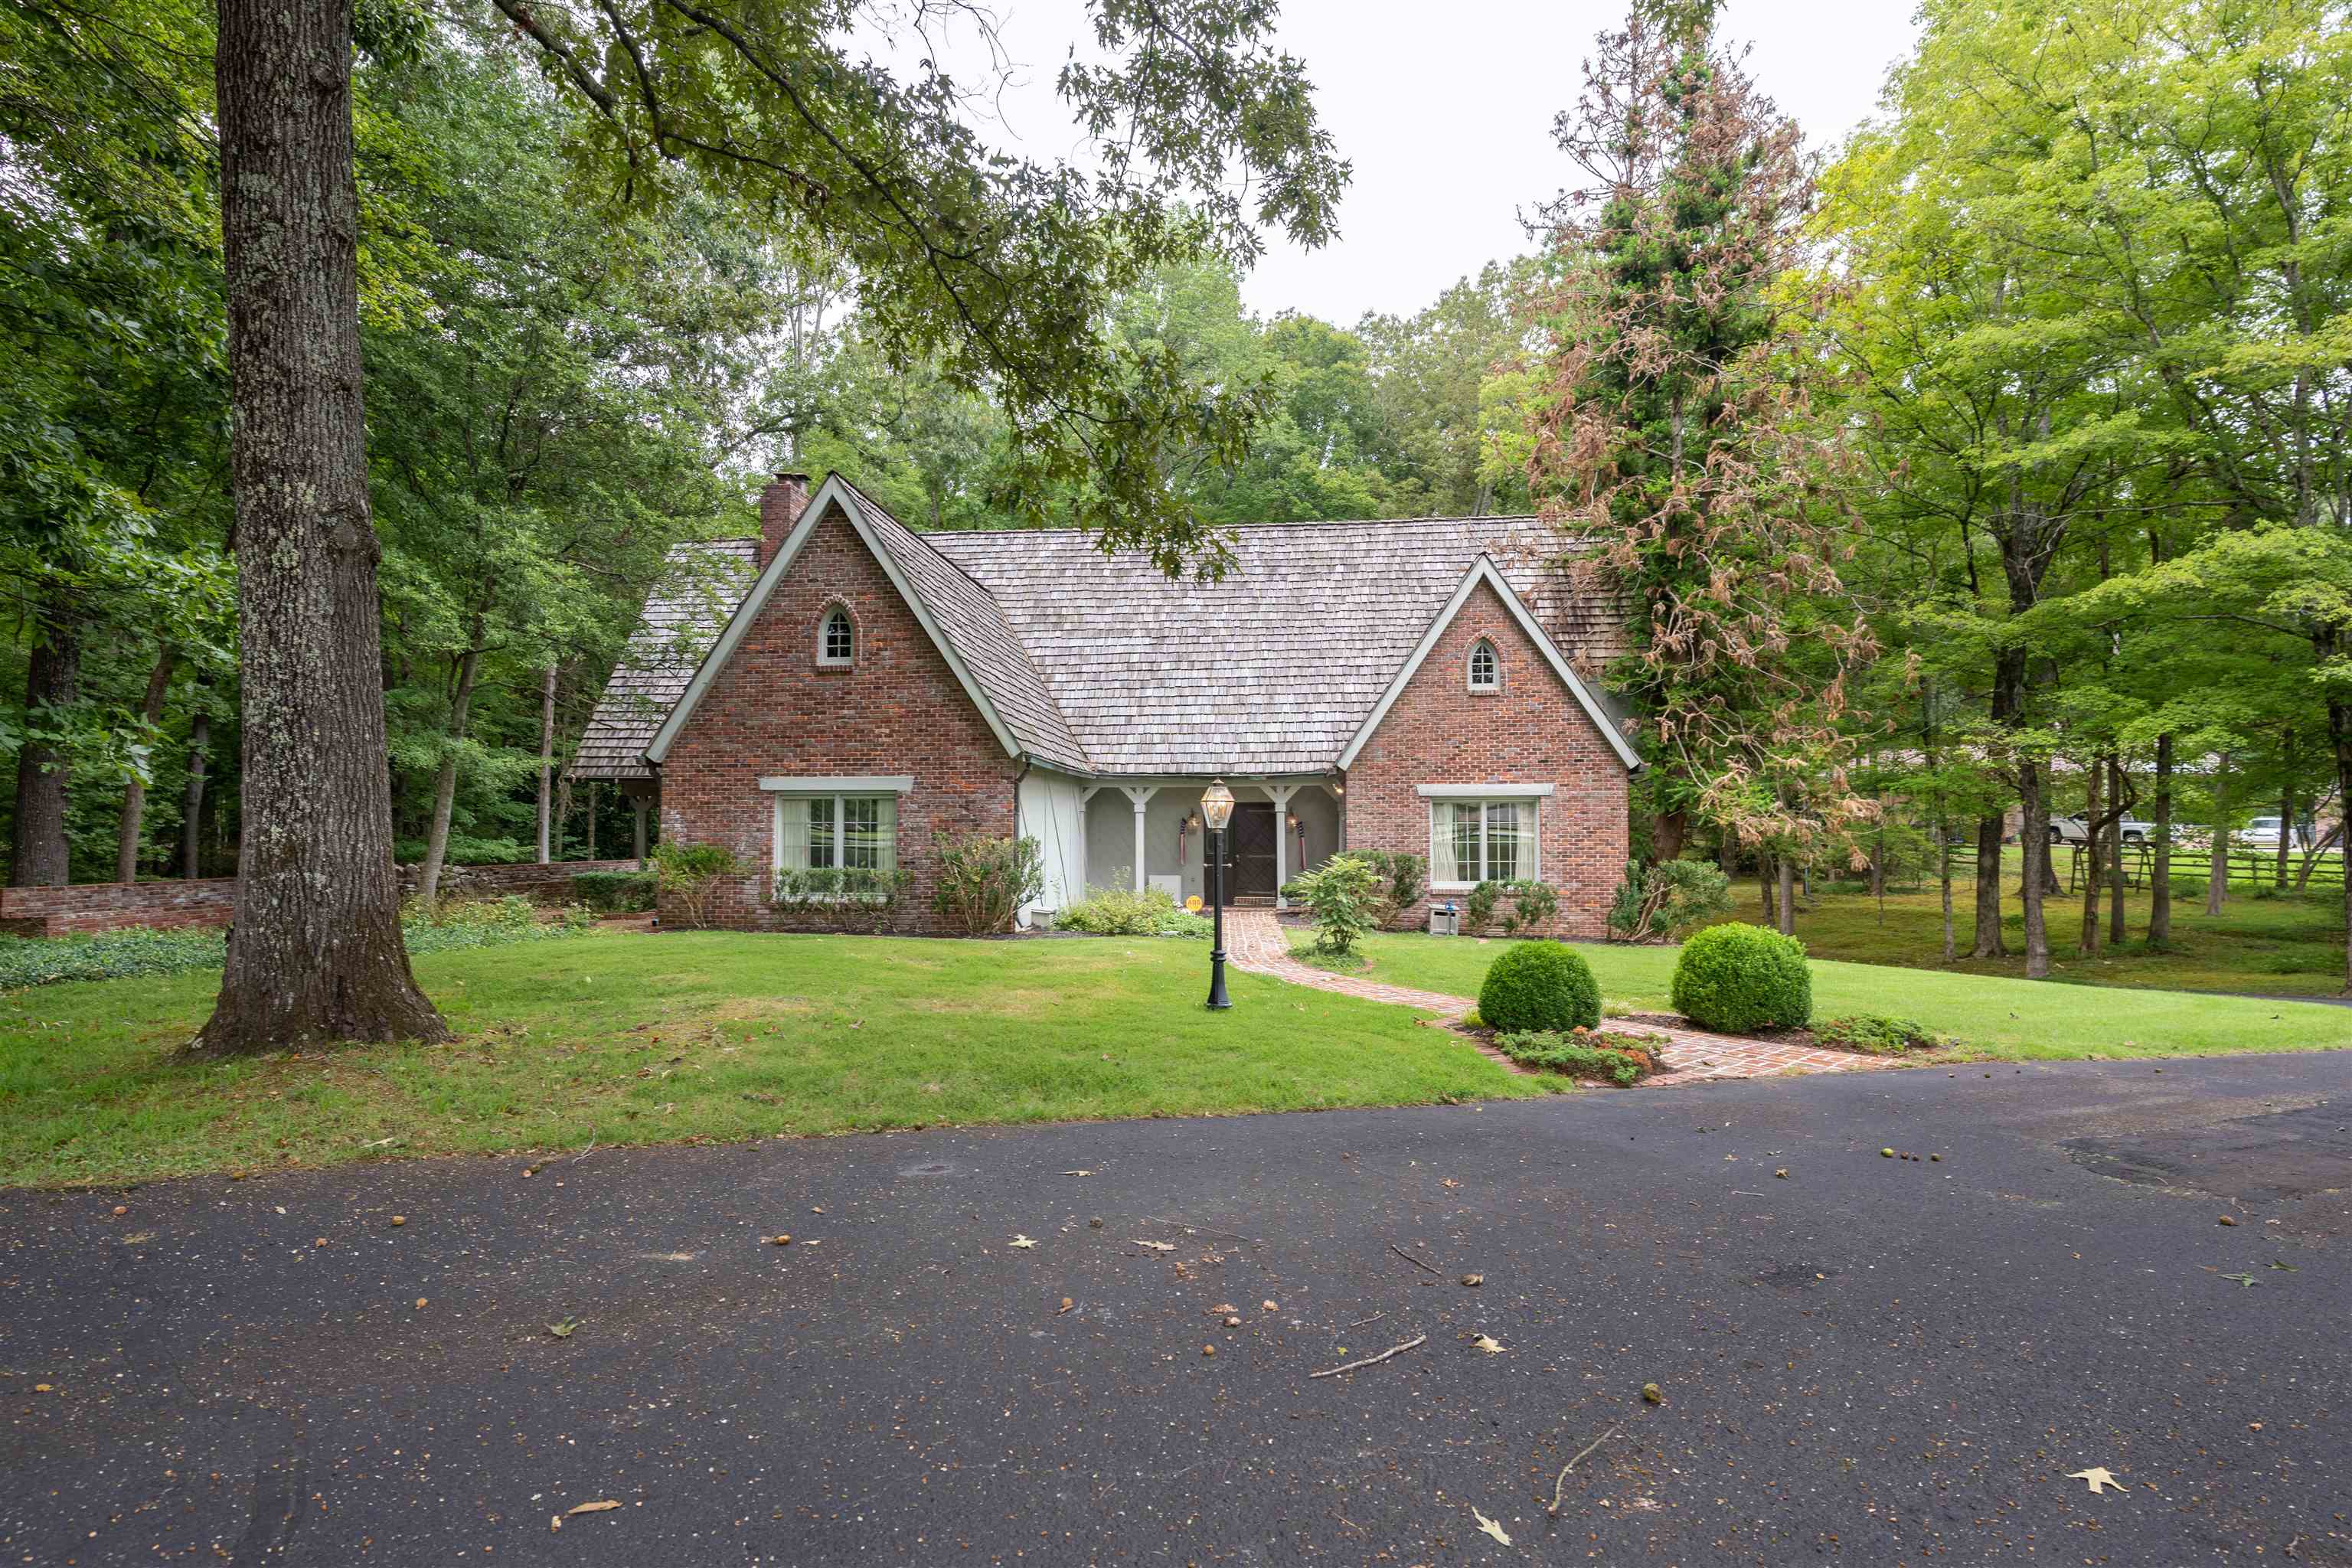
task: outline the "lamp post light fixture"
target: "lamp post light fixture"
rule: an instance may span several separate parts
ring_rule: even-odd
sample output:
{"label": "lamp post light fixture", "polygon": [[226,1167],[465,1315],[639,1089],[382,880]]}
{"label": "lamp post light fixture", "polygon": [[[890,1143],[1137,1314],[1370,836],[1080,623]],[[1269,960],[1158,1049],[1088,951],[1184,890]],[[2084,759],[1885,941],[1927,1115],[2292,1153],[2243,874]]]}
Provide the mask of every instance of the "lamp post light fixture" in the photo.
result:
{"label": "lamp post light fixture", "polygon": [[1212,982],[1206,1005],[1212,1011],[1231,1008],[1224,980],[1225,952],[1223,930],[1223,837],[1234,806],[1234,797],[1221,778],[1213,781],[1202,798],[1202,813],[1207,827],[1207,861],[1211,868],[1211,896],[1213,910]]}

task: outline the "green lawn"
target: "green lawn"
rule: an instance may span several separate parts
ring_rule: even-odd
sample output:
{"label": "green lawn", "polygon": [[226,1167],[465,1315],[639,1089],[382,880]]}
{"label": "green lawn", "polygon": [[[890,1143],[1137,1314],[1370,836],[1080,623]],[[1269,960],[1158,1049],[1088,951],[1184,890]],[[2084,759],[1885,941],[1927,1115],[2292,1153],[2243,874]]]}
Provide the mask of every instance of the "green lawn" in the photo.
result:
{"label": "green lawn", "polygon": [[[2334,887],[2297,895],[2240,879],[2217,917],[2204,914],[2205,887],[2202,875],[2175,879],[2172,942],[2162,951],[2144,946],[2151,893],[2146,884],[2126,892],[2126,944],[2087,957],[2080,954],[2081,892],[2052,897],[2048,908],[2053,978],[2086,984],[2298,995],[2337,995],[2344,990],[2346,967],[2341,889]],[[1796,931],[1816,957],[2022,978],[2021,857],[2013,846],[2004,858],[2003,931],[2008,958],[1942,962],[1940,897],[1933,879],[1892,889],[1882,907],[1861,884],[1822,885],[1800,905]],[[1954,889],[1956,941],[1962,955],[1973,945],[1973,869],[1963,866]],[[1759,923],[1764,920],[1758,884],[1751,877],[1733,883],[1734,918]],[[2056,865],[2062,880],[2068,873],[2069,851],[2060,850]]]}
{"label": "green lawn", "polygon": [[[1968,1055],[2003,1059],[2156,1057],[2226,1052],[2352,1047],[2352,1008],[2150,991],[2127,991],[1814,959],[1811,964],[1815,1017],[1865,1012],[1906,1016],[1938,1034],[1958,1037]],[[1486,967],[1507,944],[1502,941],[1391,933],[1367,939],[1370,968],[1354,972],[1398,984],[1474,1000]],[[1678,948],[1579,944],[1600,981],[1606,1006],[1616,1011],[1668,1011],[1671,976]]]}
{"label": "green lawn", "polygon": [[1514,1077],[1406,1010],[1234,973],[1230,1013],[1205,1012],[1206,953],[1201,943],[1147,939],[985,942],[602,932],[571,940],[425,956],[415,967],[460,1037],[451,1046],[354,1047],[233,1063],[194,1062],[174,1053],[206,1016],[216,973],[50,985],[0,996],[0,1184],[89,1184],[413,1155],[502,1152],[933,1125],[1375,1106],[1546,1093],[1559,1084]]}

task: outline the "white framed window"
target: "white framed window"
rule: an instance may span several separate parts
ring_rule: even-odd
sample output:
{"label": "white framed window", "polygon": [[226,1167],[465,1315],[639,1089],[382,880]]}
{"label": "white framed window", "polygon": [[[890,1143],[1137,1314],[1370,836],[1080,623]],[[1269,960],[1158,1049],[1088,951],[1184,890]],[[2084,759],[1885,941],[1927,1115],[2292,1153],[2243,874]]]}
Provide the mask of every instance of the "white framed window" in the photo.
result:
{"label": "white framed window", "polygon": [[828,666],[846,666],[853,663],[856,650],[856,632],[853,621],[845,608],[836,605],[828,611],[821,624],[818,650],[818,664]]}
{"label": "white framed window", "polygon": [[775,870],[846,869],[896,871],[898,795],[779,795],[774,796],[772,865]]}
{"label": "white framed window", "polygon": [[1483,880],[1539,879],[1538,842],[1540,797],[1521,795],[1504,798],[1445,798],[1431,800],[1430,882],[1433,889],[1465,889]]}
{"label": "white framed window", "polygon": [[1482,638],[1474,645],[1468,659],[1467,675],[1468,689],[1474,692],[1493,692],[1500,689],[1499,660],[1492,642]]}

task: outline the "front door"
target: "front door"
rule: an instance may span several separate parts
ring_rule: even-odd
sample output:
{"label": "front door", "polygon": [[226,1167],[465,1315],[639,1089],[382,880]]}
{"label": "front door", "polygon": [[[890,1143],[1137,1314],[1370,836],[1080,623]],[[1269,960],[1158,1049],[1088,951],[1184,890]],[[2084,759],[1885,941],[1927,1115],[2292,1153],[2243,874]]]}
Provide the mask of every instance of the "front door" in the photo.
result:
{"label": "front door", "polygon": [[1228,902],[1247,896],[1272,897],[1276,892],[1275,866],[1276,819],[1275,809],[1270,804],[1236,803],[1231,823],[1225,893]]}

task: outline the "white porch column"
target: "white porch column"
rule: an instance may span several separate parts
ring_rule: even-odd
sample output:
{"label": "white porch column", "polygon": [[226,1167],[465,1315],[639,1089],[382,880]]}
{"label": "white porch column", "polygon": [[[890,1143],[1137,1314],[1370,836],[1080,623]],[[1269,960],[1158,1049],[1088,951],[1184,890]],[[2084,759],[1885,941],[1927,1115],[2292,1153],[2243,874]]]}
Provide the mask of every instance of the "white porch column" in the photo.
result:
{"label": "white porch column", "polygon": [[1080,791],[1078,870],[1078,886],[1076,897],[1082,900],[1091,891],[1090,876],[1090,809],[1092,798],[1107,785],[1087,785]]}
{"label": "white porch column", "polygon": [[1274,806],[1276,906],[1278,910],[1288,907],[1279,889],[1287,882],[1286,861],[1289,833],[1287,819],[1287,805],[1301,786],[1267,784],[1264,787]]}
{"label": "white porch column", "polygon": [[1121,787],[1134,804],[1134,851],[1133,890],[1139,893],[1145,891],[1148,886],[1145,862],[1146,853],[1146,816],[1148,803],[1161,786],[1154,785],[1141,786],[1127,785]]}

